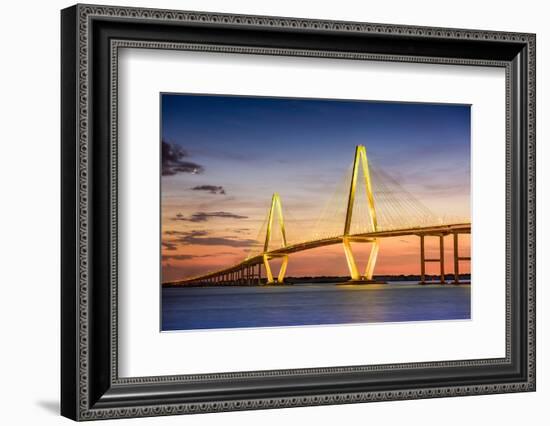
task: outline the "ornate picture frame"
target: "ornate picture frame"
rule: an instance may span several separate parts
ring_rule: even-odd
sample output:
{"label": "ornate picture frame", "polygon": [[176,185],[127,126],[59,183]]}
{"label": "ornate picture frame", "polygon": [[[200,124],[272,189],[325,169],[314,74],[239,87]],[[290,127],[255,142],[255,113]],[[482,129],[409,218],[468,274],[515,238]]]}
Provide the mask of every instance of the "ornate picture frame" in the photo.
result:
{"label": "ornate picture frame", "polygon": [[[378,24],[87,5],[76,5],[61,12],[62,84],[61,158],[62,162],[62,232],[61,333],[62,337],[61,414],[75,420],[85,420],[364,402],[527,391],[535,391],[535,34]],[[118,377],[117,261],[118,257],[117,113],[118,51],[125,47],[341,59],[500,67],[506,71],[506,238],[506,356],[502,358],[314,368],[145,377]]]}

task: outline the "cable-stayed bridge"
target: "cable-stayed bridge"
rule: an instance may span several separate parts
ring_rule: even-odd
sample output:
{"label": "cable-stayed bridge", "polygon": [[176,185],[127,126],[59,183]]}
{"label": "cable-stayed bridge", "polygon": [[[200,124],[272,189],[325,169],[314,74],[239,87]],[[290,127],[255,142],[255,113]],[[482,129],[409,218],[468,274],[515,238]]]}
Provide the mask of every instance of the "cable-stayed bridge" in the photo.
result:
{"label": "cable-stayed bridge", "polygon": [[[244,260],[225,268],[166,284],[179,286],[192,285],[232,285],[283,284],[290,255],[299,252],[341,243],[352,283],[372,283],[381,239],[406,236],[418,236],[420,245],[419,258],[421,284],[425,283],[425,267],[428,262],[439,262],[440,282],[445,284],[444,238],[451,235],[453,239],[453,263],[454,283],[459,283],[459,262],[471,260],[469,256],[460,256],[458,250],[459,234],[471,234],[471,224],[469,219],[437,217],[394,179],[386,173],[373,169],[368,160],[365,146],[357,145],[352,165],[328,201],[312,229],[308,233],[300,223],[283,213],[282,201],[278,193],[273,194],[270,207],[256,239]],[[364,272],[359,271],[351,243],[366,243],[371,245],[368,261]],[[425,258],[425,237],[439,237],[439,256],[435,258]],[[274,275],[270,261],[280,258],[281,264],[278,274]],[[297,228],[289,233],[289,227]]]}

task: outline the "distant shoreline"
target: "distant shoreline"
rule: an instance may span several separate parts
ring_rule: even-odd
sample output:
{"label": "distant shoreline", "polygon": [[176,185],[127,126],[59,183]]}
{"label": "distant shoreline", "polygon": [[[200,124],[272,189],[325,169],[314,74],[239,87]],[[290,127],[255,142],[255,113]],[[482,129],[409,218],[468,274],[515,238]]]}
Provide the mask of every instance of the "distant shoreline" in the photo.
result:
{"label": "distant shoreline", "polygon": [[[318,284],[327,283],[337,283],[349,281],[349,276],[323,276],[319,277],[289,277],[285,278],[285,284],[299,284],[314,283]],[[419,282],[421,277],[418,275],[375,275],[373,280],[382,282],[403,281]],[[190,284],[182,285],[170,283],[162,283],[163,288],[199,287],[211,287],[215,286],[236,287],[246,287],[259,286],[260,284],[256,283],[249,285],[240,283],[230,284],[222,284],[218,285],[210,284]],[[428,282],[439,282],[440,275],[425,275],[425,280]],[[471,274],[459,274],[459,280],[464,281],[471,281]],[[447,282],[454,281],[454,274],[446,274],[445,279]],[[262,284],[265,284],[265,278],[262,280]]]}

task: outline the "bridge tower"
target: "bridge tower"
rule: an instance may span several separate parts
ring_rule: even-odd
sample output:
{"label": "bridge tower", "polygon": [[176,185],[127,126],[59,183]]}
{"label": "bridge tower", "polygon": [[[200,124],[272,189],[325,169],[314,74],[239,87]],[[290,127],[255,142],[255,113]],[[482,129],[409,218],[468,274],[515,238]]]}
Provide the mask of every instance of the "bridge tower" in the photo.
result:
{"label": "bridge tower", "polygon": [[[267,280],[267,284],[273,284],[276,282],[282,285],[285,276],[288,263],[288,254],[267,254],[273,231],[273,221],[276,214],[279,224],[279,231],[281,235],[282,244],[282,248],[286,247],[287,245],[286,235],[284,221],[282,210],[282,204],[278,193],[273,193],[267,224],[267,228],[263,251],[263,262],[265,267]],[[269,261],[274,258],[282,258],[282,263],[277,277],[277,281],[274,279]]]}
{"label": "bridge tower", "polygon": [[[376,238],[368,238],[350,235],[350,231],[355,201],[355,197],[358,183],[359,168],[363,170],[364,182],[359,182],[359,184],[364,184],[368,205],[370,224],[374,233],[378,230],[376,216],[375,203],[373,194],[366,149],[364,145],[357,145],[356,148],[351,181],[349,191],[344,231],[342,240],[347,262],[351,277],[351,281],[372,281],[375,266],[379,249],[379,243]],[[372,247],[364,274],[360,274],[351,246],[352,242],[372,243]]]}

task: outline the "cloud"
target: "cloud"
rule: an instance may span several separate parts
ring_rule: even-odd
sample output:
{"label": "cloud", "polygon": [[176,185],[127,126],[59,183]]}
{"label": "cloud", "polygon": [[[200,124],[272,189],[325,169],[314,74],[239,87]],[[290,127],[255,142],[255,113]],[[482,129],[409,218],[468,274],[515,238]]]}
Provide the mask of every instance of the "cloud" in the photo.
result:
{"label": "cloud", "polygon": [[188,173],[197,174],[201,173],[205,170],[201,165],[185,160],[188,154],[184,149],[177,145],[162,141],[162,176],[168,176],[175,175],[178,173]]}
{"label": "cloud", "polygon": [[188,237],[184,241],[189,244],[209,246],[220,246],[237,247],[235,248],[243,247],[245,248],[258,243],[254,240],[250,239],[236,239],[225,237],[206,237],[202,238]]}
{"label": "cloud", "polygon": [[178,237],[168,242],[168,244],[175,244],[177,243],[191,245],[216,246],[238,247],[247,248],[258,243],[257,241],[250,239],[239,239],[232,237],[223,237],[210,236],[209,232],[205,230],[194,230],[186,232],[180,231],[170,231],[170,235]]}
{"label": "cloud", "polygon": [[165,250],[171,251],[176,250],[177,246],[177,245],[171,242],[167,241],[162,241],[162,245]]}
{"label": "cloud", "polygon": [[238,234],[249,233],[250,229],[251,228],[238,228],[234,229],[226,229],[226,231],[236,233]]}
{"label": "cloud", "polygon": [[222,211],[216,212],[198,212],[194,213],[189,217],[185,217],[183,214],[179,213],[172,219],[178,221],[201,222],[205,222],[212,218],[219,218],[242,219],[247,219],[247,216],[240,215],[228,212]]}
{"label": "cloud", "polygon": [[225,252],[221,252],[219,253],[205,254],[201,255],[185,254],[166,255],[162,255],[162,259],[163,261],[174,260],[189,260],[197,258],[201,258],[214,257],[225,255],[233,255],[236,253]]}
{"label": "cloud", "polygon": [[222,186],[208,185],[201,185],[190,188],[194,191],[205,191],[210,193],[211,194],[219,194],[224,195],[226,194],[225,190]]}
{"label": "cloud", "polygon": [[183,237],[189,237],[187,236],[198,237],[204,237],[208,235],[209,235],[209,231],[205,230],[192,230],[190,231],[172,231],[172,235],[176,235],[180,241],[183,241]]}
{"label": "cloud", "polygon": [[162,260],[189,260],[198,257],[205,257],[203,256],[198,256],[187,254],[179,254],[177,255],[162,255]]}

